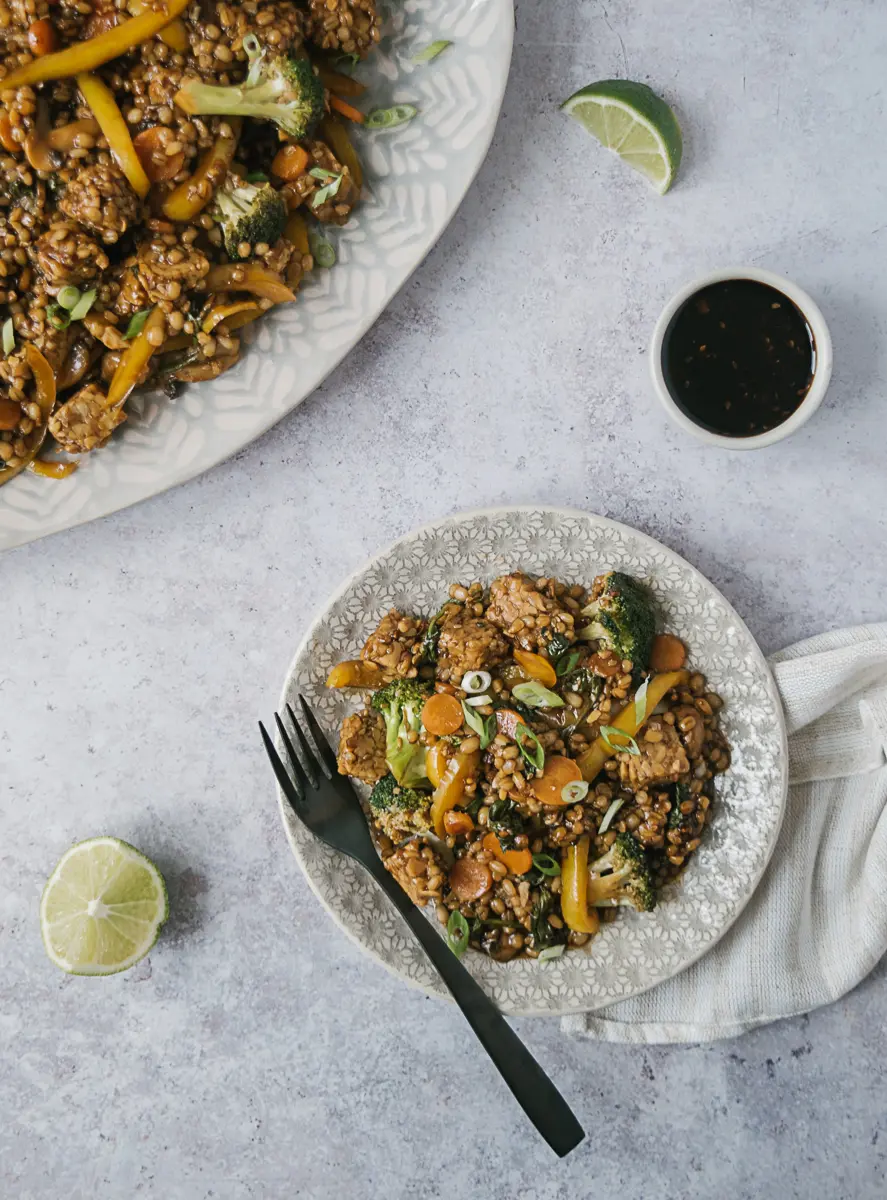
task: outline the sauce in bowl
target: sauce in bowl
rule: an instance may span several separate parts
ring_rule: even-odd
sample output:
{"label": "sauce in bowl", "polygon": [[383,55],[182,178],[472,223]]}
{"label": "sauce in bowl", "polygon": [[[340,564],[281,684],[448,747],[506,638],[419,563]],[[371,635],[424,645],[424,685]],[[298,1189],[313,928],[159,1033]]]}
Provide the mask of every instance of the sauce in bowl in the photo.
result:
{"label": "sauce in bowl", "polygon": [[661,365],[666,386],[676,405],[688,418],[703,429],[726,437],[749,438],[781,426],[802,404],[811,387],[817,363],[815,338],[803,313],[784,293],[758,280],[739,278],[714,282],[691,295],[674,314],[663,336]]}

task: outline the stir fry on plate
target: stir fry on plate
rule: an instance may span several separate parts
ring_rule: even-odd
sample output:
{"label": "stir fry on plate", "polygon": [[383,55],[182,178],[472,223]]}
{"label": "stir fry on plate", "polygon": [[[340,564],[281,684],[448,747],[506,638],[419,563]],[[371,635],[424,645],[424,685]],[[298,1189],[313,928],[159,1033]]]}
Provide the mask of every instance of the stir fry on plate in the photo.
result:
{"label": "stir fry on plate", "polygon": [[369,786],[368,817],[385,865],[418,904],[433,902],[457,954],[469,945],[503,962],[518,956],[549,959],[586,944],[625,905],[642,912],[654,909],[660,887],[677,876],[698,847],[712,812],[714,777],[728,768],[731,754],[718,724],[722,701],[688,665],[685,645],[670,633],[655,634],[656,616],[651,596],[640,582],[620,572],[607,572],[586,588],[515,571],[490,583],[452,586],[446,603],[431,618],[390,611],[364,645],[361,658],[334,666],[326,684],[372,692],[363,710],[346,717],[340,732],[339,771]]}
{"label": "stir fry on plate", "polygon": [[125,405],[134,389],[148,383],[173,392],[179,383],[215,379],[239,360],[242,328],[276,304],[291,302],[314,259],[309,231],[346,222],[361,193],[362,170],[339,114],[359,122],[363,115],[347,100],[364,89],[331,66],[337,57],[364,58],[380,38],[374,0],[0,0],[0,486],[26,468],[62,477],[76,465],[39,459],[49,434],[60,449],[78,456],[103,445],[126,417]]}

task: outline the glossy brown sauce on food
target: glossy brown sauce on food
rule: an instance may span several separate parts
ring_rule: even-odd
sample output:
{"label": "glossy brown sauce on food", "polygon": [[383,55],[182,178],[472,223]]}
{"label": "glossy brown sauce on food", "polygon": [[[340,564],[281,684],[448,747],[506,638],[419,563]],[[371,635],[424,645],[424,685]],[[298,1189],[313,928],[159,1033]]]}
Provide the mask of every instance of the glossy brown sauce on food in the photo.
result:
{"label": "glossy brown sauce on food", "polygon": [[758,281],[738,279],[714,283],[691,296],[671,320],[663,341],[662,364],[666,385],[679,408],[698,425],[714,433],[741,438],[763,433],[783,423],[801,405],[812,383],[816,362],[815,340],[803,314],[783,293]]}

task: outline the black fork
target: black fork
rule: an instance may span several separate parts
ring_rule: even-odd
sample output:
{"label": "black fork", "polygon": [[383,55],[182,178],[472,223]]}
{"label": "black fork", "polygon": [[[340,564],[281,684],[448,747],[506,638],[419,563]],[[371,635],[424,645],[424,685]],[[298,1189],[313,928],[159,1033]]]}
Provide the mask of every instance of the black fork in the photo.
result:
{"label": "black fork", "polygon": [[367,824],[354,789],[336,770],[336,760],[312,711],[300,694],[299,702],[307,735],[289,703],[286,707],[294,731],[292,736],[277,713],[274,718],[291,766],[287,770],[262,722],[258,723],[264,744],[279,784],[296,817],[323,842],[360,863],[395,905],[442,978],[468,1022],[522,1108],[550,1147],[562,1158],[575,1148],[586,1135],[561,1095],[492,1002],[435,929],[384,867],[372,842]]}

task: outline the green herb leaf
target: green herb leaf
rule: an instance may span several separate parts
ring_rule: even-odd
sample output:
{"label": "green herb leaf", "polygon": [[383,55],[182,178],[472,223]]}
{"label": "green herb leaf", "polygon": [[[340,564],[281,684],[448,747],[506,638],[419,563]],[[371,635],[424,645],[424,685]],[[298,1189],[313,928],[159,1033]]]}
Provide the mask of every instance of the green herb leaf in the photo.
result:
{"label": "green herb leaf", "polygon": [[[605,743],[610,749],[620,753],[627,753],[633,756],[640,756],[640,750],[634,737],[613,726],[600,726],[599,733]],[[618,742],[612,740],[613,738],[626,739]]]}
{"label": "green herb leaf", "polygon": [[574,650],[559,657],[555,666],[556,676],[561,677],[569,674],[575,669],[582,657],[582,651]]}
{"label": "green herb leaf", "polygon": [[79,301],[81,296],[80,290],[73,286],[65,286],[60,289],[57,296],[57,302],[64,310],[70,310],[74,308]]}
{"label": "green herb leaf", "polygon": [[562,800],[568,804],[575,804],[581,802],[587,795],[589,790],[589,786],[588,782],[576,780],[568,783],[562,788],[561,795]]}
{"label": "green herb leaf", "polygon": [[515,685],[512,689],[512,695],[531,708],[556,708],[565,706],[562,698],[537,681],[531,680]]}
{"label": "green herb leaf", "polygon": [[435,663],[437,659],[437,645],[440,634],[440,625],[445,614],[450,606],[462,607],[463,601],[447,600],[430,621],[423,638],[420,653],[420,663]]}
{"label": "green herb leaf", "polygon": [[598,831],[599,835],[605,833],[609,828],[616,815],[625,802],[623,799],[615,799],[608,808],[599,826]]}
{"label": "green herb leaf", "polygon": [[[541,743],[535,733],[527,726],[523,724],[517,724],[515,732],[515,739],[522,756],[528,764],[532,766],[539,772],[543,772],[545,761],[545,753]],[[530,746],[526,745],[524,739],[530,742]]]}
{"label": "green herb leaf", "polygon": [[561,872],[560,864],[551,855],[542,853],[533,855],[533,864],[536,869],[544,875],[553,877],[560,876]]}
{"label": "green herb leaf", "polygon": [[454,910],[450,915],[447,925],[447,939],[450,948],[457,958],[461,958],[468,946],[470,934],[468,922],[459,910]]}
{"label": "green herb leaf", "polygon": [[647,714],[647,694],[649,682],[651,677],[649,675],[640,687],[636,691],[634,700],[635,710],[635,721],[638,727],[642,725],[646,718]]}
{"label": "green herb leaf", "polygon": [[95,287],[81,294],[77,302],[70,311],[70,317],[71,321],[75,321],[82,320],[89,312],[96,298],[97,292]]}
{"label": "green herb leaf", "polygon": [[375,130],[390,129],[408,122],[418,115],[418,109],[410,104],[399,104],[388,108],[374,110],[368,114],[365,124],[365,128]]}
{"label": "green herb leaf", "polygon": [[337,178],[336,173],[320,167],[316,166],[309,170],[308,174],[314,178],[323,180]]}
{"label": "green herb leaf", "polygon": [[2,348],[5,355],[10,355],[15,348],[15,337],[12,317],[9,317],[4,323],[2,327]]}
{"label": "green herb leaf", "polygon": [[247,174],[246,177],[246,181],[250,183],[265,183],[269,182],[269,176],[263,172],[259,171],[255,171]]}
{"label": "green herb leaf", "polygon": [[429,45],[412,57],[411,61],[417,64],[421,64],[429,62],[433,60],[453,43],[447,40],[438,40]]}
{"label": "green herb leaf", "polygon": [[52,326],[56,329],[60,331],[67,329],[71,322],[71,316],[65,309],[58,304],[51,304],[47,306],[47,318]]}
{"label": "green herb leaf", "polygon": [[495,714],[491,714],[485,721],[485,730],[484,735],[481,740],[481,749],[487,749],[497,735],[498,729]]}
{"label": "green herb leaf", "polygon": [[564,944],[554,945],[541,950],[537,957],[537,961],[545,961],[555,959],[563,955],[565,948]]}
{"label": "green herb leaf", "polygon": [[336,263],[336,252],[332,244],[323,238],[313,230],[309,230],[309,241],[312,256],[316,265],[322,268],[330,268]]}
{"label": "green herb leaf", "polygon": [[153,309],[147,308],[137,312],[131,317],[124,335],[125,339],[130,340],[134,338],[140,334],[150,315]]}
{"label": "green herb leaf", "polygon": [[360,61],[360,56],[356,53],[343,53],[336,56],[335,61],[336,65],[341,66],[349,65],[353,67],[358,65]]}

